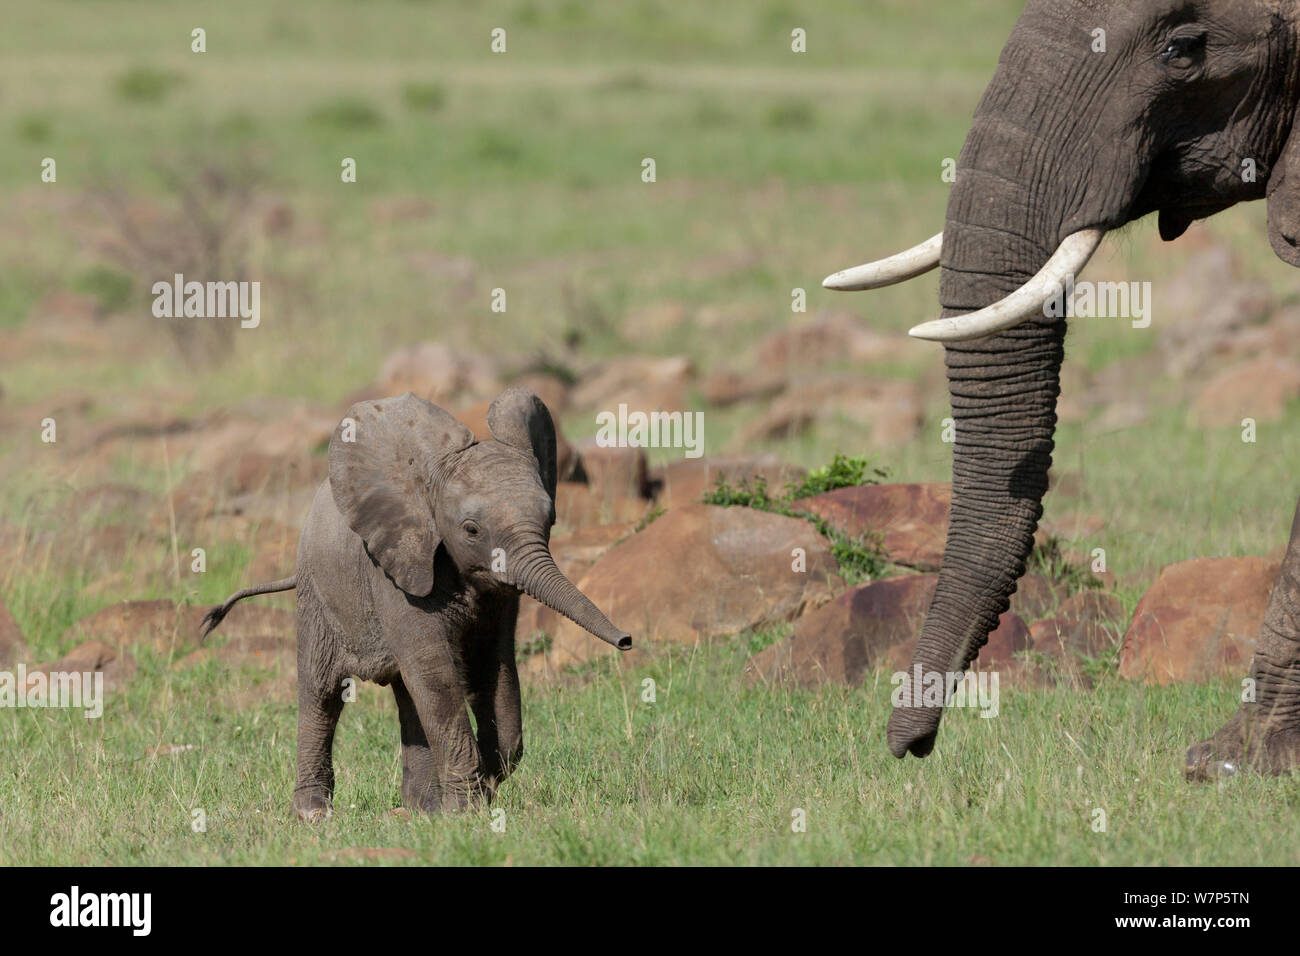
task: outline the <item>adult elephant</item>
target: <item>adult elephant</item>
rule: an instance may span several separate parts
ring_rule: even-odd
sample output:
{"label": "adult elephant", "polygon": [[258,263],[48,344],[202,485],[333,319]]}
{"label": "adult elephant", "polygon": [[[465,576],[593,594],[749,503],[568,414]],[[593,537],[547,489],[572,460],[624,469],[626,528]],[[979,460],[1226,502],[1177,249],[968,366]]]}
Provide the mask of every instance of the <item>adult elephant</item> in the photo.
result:
{"label": "adult elephant", "polygon": [[[895,257],[832,275],[826,287],[852,291],[891,284],[940,266],[941,317],[911,330],[914,336],[943,342],[956,432],[951,520],[940,577],[908,674],[947,675],[962,671],[975,659],[1025,570],[1048,481],[1066,324],[1043,307],[1067,277],[1082,269],[1106,233],[1155,211],[1163,240],[1175,240],[1194,222],[1240,202],[1268,197],[1268,235],[1279,258],[1300,267],[1300,134],[1294,122],[1300,102],[1300,3],[1257,0],[1031,0],[1017,24],[977,110],[960,158],[942,235]],[[1300,509],[1252,665],[1258,695],[1209,740],[1187,751],[1187,776],[1204,779],[1246,768],[1275,773],[1300,766]],[[923,704],[919,686],[910,705],[893,710],[886,737],[892,754],[926,756],[934,746],[943,709]]]}

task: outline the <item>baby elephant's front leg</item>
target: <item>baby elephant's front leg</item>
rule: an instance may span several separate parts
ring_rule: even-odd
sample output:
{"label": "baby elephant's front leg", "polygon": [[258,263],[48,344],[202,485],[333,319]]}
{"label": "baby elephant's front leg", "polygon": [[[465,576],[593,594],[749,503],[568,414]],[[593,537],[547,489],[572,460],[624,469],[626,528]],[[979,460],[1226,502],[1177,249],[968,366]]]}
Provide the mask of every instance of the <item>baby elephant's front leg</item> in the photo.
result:
{"label": "baby elephant's front leg", "polygon": [[478,730],[478,742],[491,797],[519,763],[523,753],[520,688],[514,657],[514,646],[512,640],[479,667],[480,674],[470,698]]}
{"label": "baby elephant's front leg", "polygon": [[428,661],[401,665],[402,679],[423,726],[440,784],[442,809],[457,810],[486,802],[489,787],[465,702],[465,691],[460,685],[455,669],[449,659],[445,665]]}

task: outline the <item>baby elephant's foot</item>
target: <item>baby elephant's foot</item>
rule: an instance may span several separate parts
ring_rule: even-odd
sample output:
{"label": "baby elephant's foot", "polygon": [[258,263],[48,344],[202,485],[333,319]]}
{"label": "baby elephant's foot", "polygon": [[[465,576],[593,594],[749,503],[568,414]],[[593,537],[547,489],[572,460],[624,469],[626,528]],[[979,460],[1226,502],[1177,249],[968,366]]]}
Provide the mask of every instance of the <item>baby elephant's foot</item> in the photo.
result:
{"label": "baby elephant's foot", "polygon": [[1209,739],[1190,748],[1187,753],[1184,772],[1187,780],[1207,782],[1235,775],[1244,770],[1274,775],[1300,769],[1300,727],[1264,717],[1256,704],[1245,705],[1218,731]]}
{"label": "baby elephant's foot", "polygon": [[295,790],[292,801],[292,806],[299,820],[309,823],[318,823],[326,821],[332,816],[333,809],[331,795],[318,788]]}

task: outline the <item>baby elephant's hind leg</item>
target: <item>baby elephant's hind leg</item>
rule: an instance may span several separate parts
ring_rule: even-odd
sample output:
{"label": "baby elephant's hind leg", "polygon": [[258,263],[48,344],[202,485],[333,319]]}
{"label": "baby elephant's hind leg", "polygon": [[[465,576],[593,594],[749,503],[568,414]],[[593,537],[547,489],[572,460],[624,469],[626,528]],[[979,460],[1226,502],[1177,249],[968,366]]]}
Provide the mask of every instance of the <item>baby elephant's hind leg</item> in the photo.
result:
{"label": "baby elephant's hind leg", "polygon": [[315,823],[331,816],[334,779],[332,760],[332,745],[338,720],[344,706],[342,681],[343,675],[337,672],[331,655],[322,654],[323,643],[317,636],[307,633],[300,613],[298,651],[298,718],[297,771],[292,807],[300,819]]}

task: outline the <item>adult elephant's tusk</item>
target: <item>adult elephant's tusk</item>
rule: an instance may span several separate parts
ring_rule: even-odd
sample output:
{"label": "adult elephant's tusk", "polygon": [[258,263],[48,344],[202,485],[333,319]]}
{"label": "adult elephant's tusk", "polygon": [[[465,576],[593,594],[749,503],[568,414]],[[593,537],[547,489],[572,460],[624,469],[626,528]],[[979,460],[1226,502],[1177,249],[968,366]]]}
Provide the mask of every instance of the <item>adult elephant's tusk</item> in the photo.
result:
{"label": "adult elephant's tusk", "polygon": [[1074,233],[1067,237],[1037,275],[1015,292],[996,303],[976,312],[929,321],[913,328],[909,333],[912,337],[941,342],[963,341],[980,338],[1021,324],[1044,313],[1044,306],[1052,297],[1061,295],[1068,277],[1075,276],[1084,268],[1100,244],[1106,233],[1105,229],[1086,229]]}
{"label": "adult elephant's tusk", "polygon": [[944,233],[940,233],[923,243],[886,259],[840,271],[823,280],[823,287],[837,291],[862,291],[880,288],[906,281],[930,271],[939,265]]}

